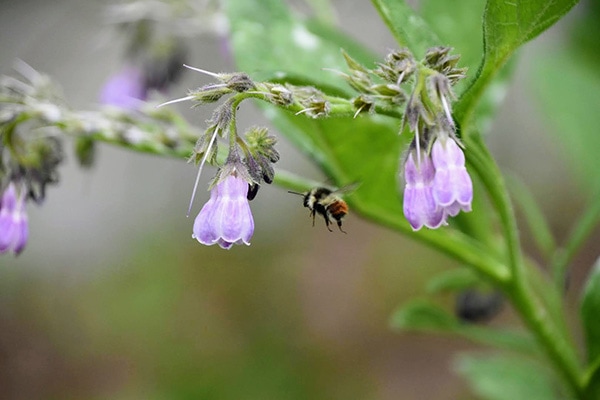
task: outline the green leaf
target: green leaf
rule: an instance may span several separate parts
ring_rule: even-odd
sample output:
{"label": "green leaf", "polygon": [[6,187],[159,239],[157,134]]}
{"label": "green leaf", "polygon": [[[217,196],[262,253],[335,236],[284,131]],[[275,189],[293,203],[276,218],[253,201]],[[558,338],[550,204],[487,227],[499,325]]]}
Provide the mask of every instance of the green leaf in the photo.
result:
{"label": "green leaf", "polygon": [[460,100],[455,110],[462,124],[469,122],[475,107],[498,73],[518,47],[535,37],[553,24],[565,14],[576,4],[578,0],[488,0],[484,14],[483,30],[484,34],[484,57],[478,72],[470,86]]}
{"label": "green leaf", "polygon": [[519,331],[494,329],[476,325],[463,323],[443,309],[430,301],[423,299],[418,299],[409,302],[395,311],[390,320],[390,324],[394,329],[420,332],[449,334],[464,338],[480,344],[491,346],[516,352],[520,354],[526,354],[539,355],[539,349],[535,341],[529,334]]}
{"label": "green leaf", "polygon": [[584,290],[581,307],[581,316],[583,323],[585,337],[587,349],[587,358],[589,363],[597,363],[600,359],[600,271],[600,258],[592,269]]}
{"label": "green leaf", "polygon": [[550,134],[554,135],[561,144],[565,156],[574,170],[582,188],[592,191],[600,191],[600,181],[597,177],[597,172],[600,167],[600,161],[597,151],[600,147],[600,136],[597,131],[600,124],[600,114],[597,109],[600,102],[600,77],[598,73],[600,66],[600,60],[578,55],[576,52],[557,50],[538,59],[535,63],[536,67],[530,74]]}
{"label": "green leaf", "polygon": [[413,300],[403,306],[395,312],[392,316],[390,323],[393,328],[403,330],[450,332],[454,331],[459,325],[458,321],[444,310],[431,302],[426,300]]}
{"label": "green leaf", "polygon": [[[358,189],[346,198],[352,211],[381,224],[402,232],[413,232],[403,215],[402,202],[398,185],[398,175],[401,152],[407,145],[408,135],[398,135],[400,120],[378,115],[360,115],[356,118],[332,118],[314,119],[295,115],[285,110],[261,103],[267,117],[295,145],[318,164],[334,185],[341,186],[357,182],[362,183]],[[297,81],[320,88],[334,88],[351,96],[351,91],[341,78],[332,77],[331,72],[321,70],[326,67],[344,71],[347,67],[340,50],[342,46],[352,58],[366,66],[371,66],[378,58],[341,33],[316,23],[307,24],[291,14],[283,2],[276,0],[228,0],[227,5],[232,30],[232,45],[239,69],[258,77],[279,77],[284,80],[293,75]],[[506,281],[510,275],[507,267],[494,256],[490,256],[487,248],[461,232],[448,230],[423,230],[413,234],[418,240],[436,244],[439,249],[462,260],[466,264],[473,265],[495,281]]]}
{"label": "green leaf", "polygon": [[473,392],[484,400],[513,400],[517,399],[538,400],[554,400],[565,399],[557,386],[557,379],[552,372],[535,361],[515,356],[496,355],[486,356],[462,355],[456,361],[456,370],[467,379]]}
{"label": "green leaf", "polygon": [[[461,56],[459,67],[468,67],[467,76],[474,76],[483,57],[482,20],[485,2],[480,0],[422,0],[419,13],[441,40],[438,45],[450,46],[454,48],[453,53]],[[467,80],[463,80],[453,88],[456,94],[460,95],[466,88]]]}
{"label": "green leaf", "polygon": [[600,398],[600,357],[595,362],[588,367],[584,376],[584,392],[589,398],[593,398],[595,399]]}
{"label": "green leaf", "polygon": [[439,38],[420,16],[402,0],[372,0],[373,4],[383,19],[401,47],[408,47],[413,53],[416,58],[423,57],[428,48],[442,45]]}
{"label": "green leaf", "polygon": [[519,178],[515,176],[508,177],[509,188],[512,193],[515,200],[521,210],[521,214],[525,219],[535,242],[539,249],[546,258],[546,261],[550,259],[556,249],[556,243],[546,219],[539,205],[531,192]]}
{"label": "green leaf", "polygon": [[476,274],[473,270],[465,268],[458,268],[450,270],[444,271],[431,279],[427,285],[427,293],[434,294],[442,292],[451,292],[463,290],[472,287],[481,281],[480,276]]}
{"label": "green leaf", "polygon": [[[346,70],[346,65],[340,51],[342,43],[349,53],[360,61],[373,63],[376,57],[347,37],[316,21],[307,24],[290,14],[285,2],[277,0],[229,0],[227,4],[227,12],[232,25],[231,40],[237,64],[257,80],[269,79],[276,75],[282,80],[288,75],[310,77],[310,81],[317,86],[333,86],[343,93],[352,94],[351,90],[343,79],[333,79],[335,74],[322,68],[336,69],[342,71]],[[333,39],[327,39],[328,34]]]}

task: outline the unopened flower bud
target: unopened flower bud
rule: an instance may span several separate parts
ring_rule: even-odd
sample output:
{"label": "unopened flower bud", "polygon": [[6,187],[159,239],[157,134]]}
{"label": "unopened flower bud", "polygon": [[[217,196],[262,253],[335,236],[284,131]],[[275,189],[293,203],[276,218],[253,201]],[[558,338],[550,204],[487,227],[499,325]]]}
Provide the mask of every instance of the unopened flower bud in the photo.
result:
{"label": "unopened flower bud", "polygon": [[255,84],[247,74],[243,73],[235,73],[230,75],[229,79],[226,80],[225,83],[229,89],[238,92],[244,92],[255,88]]}
{"label": "unopened flower bud", "polygon": [[75,141],[75,153],[80,165],[83,167],[87,168],[92,166],[94,162],[96,153],[95,151],[96,147],[95,144],[96,142],[88,136],[82,135],[78,135]]}
{"label": "unopened flower bud", "polygon": [[268,92],[270,101],[274,104],[279,106],[286,107],[293,104],[294,99],[292,91],[286,87],[282,85],[278,84],[265,83],[266,88]]}
{"label": "unopened flower bud", "polygon": [[211,103],[216,102],[221,99],[221,97],[232,92],[233,91],[224,84],[209,84],[189,93],[189,96],[193,96],[194,100],[201,104],[207,104]]}

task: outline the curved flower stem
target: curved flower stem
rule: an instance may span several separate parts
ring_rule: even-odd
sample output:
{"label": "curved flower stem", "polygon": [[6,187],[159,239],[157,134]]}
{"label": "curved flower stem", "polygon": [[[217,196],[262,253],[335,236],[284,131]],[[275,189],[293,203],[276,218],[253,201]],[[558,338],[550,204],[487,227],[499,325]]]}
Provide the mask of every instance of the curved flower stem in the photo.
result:
{"label": "curved flower stem", "polygon": [[498,212],[506,242],[507,262],[511,269],[512,278],[503,288],[509,298],[525,323],[533,332],[549,357],[575,394],[580,398],[584,398],[582,387],[579,363],[573,347],[558,327],[561,322],[552,320],[551,316],[558,315],[564,320],[562,310],[548,310],[546,305],[535,295],[528,278],[528,274],[521,250],[517,224],[513,208],[503,179],[497,165],[482,142],[479,135],[471,135],[465,141],[468,148],[471,164],[476,170],[484,184],[493,203]]}

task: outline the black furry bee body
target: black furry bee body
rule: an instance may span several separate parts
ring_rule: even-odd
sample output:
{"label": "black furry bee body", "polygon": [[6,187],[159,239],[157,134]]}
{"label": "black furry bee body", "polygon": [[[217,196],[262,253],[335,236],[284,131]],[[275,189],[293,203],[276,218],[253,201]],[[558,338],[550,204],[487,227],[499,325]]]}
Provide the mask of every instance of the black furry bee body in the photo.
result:
{"label": "black furry bee body", "polygon": [[316,187],[305,193],[289,192],[298,195],[303,196],[303,205],[310,210],[310,215],[313,219],[313,226],[317,214],[321,215],[325,221],[327,229],[331,232],[330,225],[335,221],[340,231],[346,233],[342,228],[342,220],[348,213],[349,209],[347,203],[338,195],[350,189],[349,187],[337,190],[333,190],[323,187]]}

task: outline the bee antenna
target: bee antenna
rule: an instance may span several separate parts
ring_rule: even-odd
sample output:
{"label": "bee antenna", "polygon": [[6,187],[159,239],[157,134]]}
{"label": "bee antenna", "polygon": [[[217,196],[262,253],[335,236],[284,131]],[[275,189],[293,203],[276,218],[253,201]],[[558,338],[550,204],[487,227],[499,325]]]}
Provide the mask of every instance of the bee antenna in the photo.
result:
{"label": "bee antenna", "polygon": [[288,191],[288,193],[293,194],[300,195],[298,196],[303,196],[306,194],[302,193],[301,193],[293,191]]}

